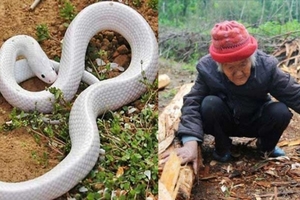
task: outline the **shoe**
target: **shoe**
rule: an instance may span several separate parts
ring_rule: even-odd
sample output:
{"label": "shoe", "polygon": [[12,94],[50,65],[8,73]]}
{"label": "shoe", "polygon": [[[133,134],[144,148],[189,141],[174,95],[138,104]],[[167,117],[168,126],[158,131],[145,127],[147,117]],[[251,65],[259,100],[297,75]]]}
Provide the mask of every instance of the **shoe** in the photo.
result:
{"label": "shoe", "polygon": [[262,156],[273,157],[277,157],[284,156],[286,155],[284,151],[284,149],[283,151],[280,147],[276,146],[275,147],[272,151],[263,151],[261,150],[262,148],[261,141],[259,137],[256,142],[257,149],[261,151],[260,152],[262,153]]}
{"label": "shoe", "polygon": [[276,157],[285,156],[286,155],[284,151],[280,148],[277,146],[276,146],[273,151],[272,150],[269,154],[269,157]]}
{"label": "shoe", "polygon": [[214,150],[213,155],[212,155],[214,159],[215,160],[221,162],[227,162],[231,160],[232,158],[230,152],[225,153],[223,156],[221,156],[215,151],[217,150]]}

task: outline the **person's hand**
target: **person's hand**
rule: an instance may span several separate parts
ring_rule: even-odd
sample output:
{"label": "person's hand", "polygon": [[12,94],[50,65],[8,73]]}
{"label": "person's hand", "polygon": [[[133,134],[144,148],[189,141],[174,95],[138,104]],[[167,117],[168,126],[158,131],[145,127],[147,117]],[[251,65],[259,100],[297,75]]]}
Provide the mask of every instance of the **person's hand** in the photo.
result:
{"label": "person's hand", "polygon": [[[176,150],[177,156],[181,158],[181,164],[185,164],[191,162],[193,167],[194,173],[197,174],[198,168],[198,145],[197,141],[188,141],[190,142],[186,142],[183,147],[179,148],[176,148]],[[167,162],[170,152],[169,152],[162,154],[162,159],[164,159],[160,162],[164,163]]]}

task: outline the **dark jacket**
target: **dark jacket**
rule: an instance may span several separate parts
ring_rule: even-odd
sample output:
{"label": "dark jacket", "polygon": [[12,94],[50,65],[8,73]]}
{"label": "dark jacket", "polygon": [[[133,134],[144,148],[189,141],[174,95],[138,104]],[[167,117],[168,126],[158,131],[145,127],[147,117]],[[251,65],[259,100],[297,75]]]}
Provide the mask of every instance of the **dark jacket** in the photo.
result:
{"label": "dark jacket", "polygon": [[203,141],[203,132],[200,108],[203,98],[209,95],[215,95],[221,98],[229,107],[235,119],[241,122],[249,120],[256,116],[264,104],[271,101],[270,94],[278,100],[299,113],[300,113],[300,85],[287,73],[285,73],[277,67],[278,62],[276,58],[268,55],[259,50],[256,53],[256,66],[251,69],[251,75],[245,84],[241,86],[234,85],[222,72],[218,71],[216,63],[213,60],[210,55],[204,56],[197,65],[198,76],[190,92],[184,96],[184,103],[181,110],[182,114],[181,119],[177,133],[177,137],[188,136],[193,136]]}

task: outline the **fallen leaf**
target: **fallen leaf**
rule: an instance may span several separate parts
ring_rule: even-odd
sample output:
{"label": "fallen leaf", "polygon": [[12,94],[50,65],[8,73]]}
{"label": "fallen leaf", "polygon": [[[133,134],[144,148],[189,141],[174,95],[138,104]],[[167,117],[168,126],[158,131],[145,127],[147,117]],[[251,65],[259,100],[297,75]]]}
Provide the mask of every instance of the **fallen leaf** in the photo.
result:
{"label": "fallen leaf", "polygon": [[228,188],[224,185],[221,186],[221,191],[223,192],[227,191]]}
{"label": "fallen leaf", "polygon": [[265,171],[265,173],[275,177],[280,177],[276,174],[278,173],[274,170],[268,169],[270,170]]}
{"label": "fallen leaf", "polygon": [[266,181],[258,181],[254,183],[256,184],[263,187],[268,188],[272,187],[271,186],[271,183]]}
{"label": "fallen leaf", "polygon": [[290,142],[285,140],[280,142],[279,142],[276,144],[280,147],[287,146],[289,143]]}
{"label": "fallen leaf", "polygon": [[229,178],[232,178],[236,177],[241,176],[241,172],[238,170],[233,170],[233,171],[229,176]]}
{"label": "fallen leaf", "polygon": [[219,184],[223,185],[224,184],[230,184],[232,182],[229,178],[225,177],[224,176]]}
{"label": "fallen leaf", "polygon": [[89,190],[85,187],[83,186],[79,188],[79,192],[84,193],[88,191]]}
{"label": "fallen leaf", "polygon": [[238,185],[234,185],[233,188],[242,187],[246,186],[244,185],[246,184],[236,184]]}
{"label": "fallen leaf", "polygon": [[151,180],[151,171],[150,170],[146,170],[145,172],[144,170],[144,174],[147,176],[148,180]]}
{"label": "fallen leaf", "polygon": [[300,139],[296,140],[289,142],[288,146],[292,146],[299,145],[300,143]]}
{"label": "fallen leaf", "polygon": [[276,161],[282,161],[289,160],[291,159],[287,156],[281,156],[277,157],[270,157],[265,160],[276,160],[274,161],[278,160]]}
{"label": "fallen leaf", "polygon": [[258,194],[254,194],[256,200],[262,200],[260,196]]}
{"label": "fallen leaf", "polygon": [[233,166],[229,165],[227,167],[227,173],[230,173],[232,171],[232,167]]}
{"label": "fallen leaf", "polygon": [[215,166],[217,163],[217,161],[213,160],[210,162],[210,166]]}
{"label": "fallen leaf", "polygon": [[119,167],[117,171],[116,176],[118,178],[124,174],[124,168],[123,167]]}

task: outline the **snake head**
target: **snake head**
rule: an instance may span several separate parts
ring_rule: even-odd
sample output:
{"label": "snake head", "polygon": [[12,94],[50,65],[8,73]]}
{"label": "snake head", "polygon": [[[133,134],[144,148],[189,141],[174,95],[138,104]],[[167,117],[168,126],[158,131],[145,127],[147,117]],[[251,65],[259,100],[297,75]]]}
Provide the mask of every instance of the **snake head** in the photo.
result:
{"label": "snake head", "polygon": [[50,67],[52,68],[47,68],[47,70],[42,70],[44,71],[40,72],[39,79],[40,79],[46,83],[50,84],[54,83],[57,78],[57,74],[55,70],[54,71],[54,67]]}
{"label": "snake head", "polygon": [[41,56],[28,59],[28,63],[34,73],[39,79],[48,84],[50,84],[54,83],[57,78],[57,74],[52,63],[50,61],[46,55],[42,54],[40,54]]}

